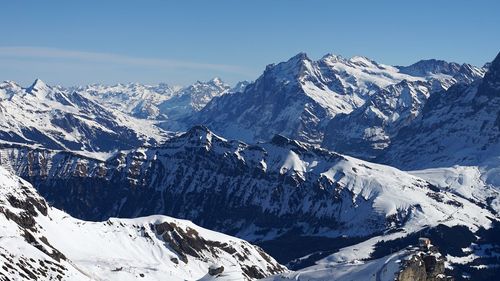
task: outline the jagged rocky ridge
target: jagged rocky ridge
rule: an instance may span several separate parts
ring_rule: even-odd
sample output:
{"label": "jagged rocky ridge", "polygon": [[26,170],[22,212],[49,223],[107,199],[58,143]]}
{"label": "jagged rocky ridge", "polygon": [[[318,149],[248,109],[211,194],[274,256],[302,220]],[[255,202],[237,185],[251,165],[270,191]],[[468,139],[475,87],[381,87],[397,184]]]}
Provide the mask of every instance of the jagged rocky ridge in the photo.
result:
{"label": "jagged rocky ridge", "polygon": [[[310,60],[305,53],[301,53],[285,62],[267,66],[263,74],[243,92],[216,98],[198,113],[183,121],[187,124],[205,124],[216,132],[227,137],[240,139],[251,142],[271,139],[274,134],[281,134],[291,138],[332,148],[344,153],[363,154],[365,146],[375,151],[385,148],[378,140],[382,138],[390,139],[400,128],[412,120],[418,113],[431,93],[445,89],[456,83],[467,83],[483,76],[485,70],[467,64],[461,65],[439,61],[422,61],[406,68],[383,65],[364,57],[355,57],[347,59],[334,55],[327,55],[317,61]],[[329,124],[330,120],[340,114],[350,115],[353,111],[358,116],[349,121],[359,124],[355,131],[347,132],[354,138],[360,139],[365,145],[359,149],[347,139],[345,145],[340,142],[346,129],[335,130],[337,123]],[[364,116],[362,112],[367,110],[372,111],[373,118]],[[383,139],[386,144],[391,142]]]}
{"label": "jagged rocky ridge", "polygon": [[[12,82],[4,82],[0,87],[0,92],[4,124],[0,131],[0,141],[42,145],[47,148],[78,151],[107,152],[117,149],[126,149],[148,143],[154,145],[170,135],[165,131],[183,131],[196,124],[204,124],[223,136],[247,141],[270,140],[275,133],[366,159],[374,158],[391,143],[391,138],[404,126],[413,121],[430,95],[458,83],[468,83],[482,77],[484,70],[467,64],[462,65],[433,60],[422,61],[407,67],[394,67],[381,64],[364,57],[343,58],[335,55],[328,55],[317,61],[310,60],[305,53],[301,53],[286,62],[268,66],[262,75],[253,83],[240,83],[232,89],[218,78],[205,82],[199,82],[183,88],[162,84],[151,86],[136,83],[108,86],[99,84],[65,89],[57,86],[51,87],[38,80],[31,87],[23,88]],[[352,123],[359,124],[353,128],[347,125]]]}
{"label": "jagged rocky ridge", "polygon": [[101,222],[88,222],[75,219],[62,212],[47,205],[30,184],[0,168],[0,280],[138,280],[158,280],[167,276],[169,280],[196,280],[201,278],[251,280],[286,271],[287,270],[259,248],[239,239],[201,228],[190,222],[162,216],[155,216],[132,219],[111,219]]}
{"label": "jagged rocky ridge", "polygon": [[[204,127],[198,126],[156,148],[141,148],[125,153],[118,153],[106,161],[83,157],[73,153],[37,150],[15,147],[1,149],[1,164],[33,183],[49,202],[77,217],[98,221],[112,216],[133,217],[155,214],[163,214],[189,219],[200,225],[253,241],[259,241],[271,251],[286,237],[298,237],[307,241],[306,237],[323,237],[335,239],[366,238],[389,231],[416,231],[424,225],[436,225],[440,223],[465,224],[473,228],[490,222],[492,214],[467,200],[438,188],[419,178],[390,167],[370,163],[317,148],[278,135],[269,143],[250,145],[237,141],[228,141],[214,134]],[[279,260],[286,261],[312,252],[307,243],[301,243],[302,249],[283,254]]]}
{"label": "jagged rocky ridge", "polygon": [[[98,84],[79,87],[64,88],[59,86],[49,86],[38,79],[29,87],[24,88],[11,81],[0,83],[0,142],[25,144],[52,149],[93,152],[107,152],[131,148],[143,145],[156,145],[171,134],[158,126],[158,120],[168,119],[173,125],[181,117],[192,114],[205,106],[213,97],[222,95],[232,91],[231,87],[216,78],[207,82],[199,82],[183,88],[160,84],[155,87],[136,83],[107,86]],[[244,89],[245,83],[240,83],[234,90]]]}
{"label": "jagged rocky ridge", "polygon": [[403,80],[403,81],[380,90],[373,94],[367,102],[362,106],[347,114],[340,114],[336,116],[328,123],[322,146],[364,159],[374,159],[388,147],[391,145],[391,140],[401,129],[410,124],[418,117],[424,104],[425,104],[431,93],[432,86],[430,82],[422,81],[413,81]]}
{"label": "jagged rocky ridge", "polygon": [[5,143],[19,143],[53,149],[91,151],[96,152],[120,149],[129,149],[140,145],[156,143],[164,138],[163,133],[150,122],[136,119],[120,112],[109,109],[94,101],[74,92],[69,92],[59,87],[52,87],[37,79],[29,88],[23,88],[13,82],[4,82],[0,84],[0,140]]}
{"label": "jagged rocky ridge", "polygon": [[380,161],[402,168],[409,169],[436,167],[447,167],[458,164],[465,165],[478,165],[491,158],[500,156],[500,54],[491,64],[484,78],[478,80],[471,84],[460,84],[453,86],[447,90],[431,96],[418,119],[411,123],[399,133],[392,145],[381,157]]}

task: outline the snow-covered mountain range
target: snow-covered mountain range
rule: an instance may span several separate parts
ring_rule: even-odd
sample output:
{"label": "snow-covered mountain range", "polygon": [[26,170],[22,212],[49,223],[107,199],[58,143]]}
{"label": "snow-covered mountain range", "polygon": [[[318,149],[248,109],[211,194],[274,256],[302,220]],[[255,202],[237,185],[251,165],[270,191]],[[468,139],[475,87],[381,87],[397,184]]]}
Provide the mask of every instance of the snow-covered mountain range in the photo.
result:
{"label": "snow-covered mountain range", "polygon": [[436,167],[446,167],[458,164],[465,165],[475,165],[500,156],[500,55],[490,65],[484,79],[479,79],[470,84],[458,84],[448,89],[431,96],[419,117],[397,135],[393,144],[388,150],[381,160],[396,166],[408,169]]}
{"label": "snow-covered mountain range", "polygon": [[163,139],[163,132],[154,126],[151,122],[134,118],[126,114],[110,109],[105,106],[74,92],[69,92],[59,87],[52,87],[37,79],[30,87],[23,88],[13,82],[5,82],[0,84],[0,138],[1,142],[27,144],[54,149],[92,151],[109,151],[119,149],[128,149],[138,145],[149,144],[155,144]]}
{"label": "snow-covered mountain range", "polygon": [[[348,59],[335,55],[327,55],[317,61],[310,60],[305,53],[301,53],[286,62],[268,66],[262,75],[254,83],[242,82],[232,88],[217,78],[184,87],[172,87],[166,84],[152,86],[135,83],[109,86],[99,84],[66,88],[56,86],[50,87],[38,79],[31,87],[23,88],[13,82],[4,82],[0,87],[3,116],[7,124],[1,131],[0,139],[12,142],[31,144],[41,143],[44,147],[80,151],[110,151],[145,144],[157,144],[169,136],[171,131],[184,131],[197,124],[203,124],[220,135],[249,142],[270,140],[275,133],[366,159],[377,157],[391,143],[391,139],[403,128],[416,118],[432,93],[446,90],[452,85],[469,83],[483,77],[485,69],[466,64],[462,65],[435,60],[423,60],[407,67],[396,67],[380,64],[364,57],[355,57]],[[118,144],[116,139],[123,139],[124,144]]]}
{"label": "snow-covered mountain range", "polygon": [[[327,55],[317,61],[313,61],[306,54],[301,53],[287,61],[274,65],[269,65],[261,76],[243,92],[215,99],[202,110],[186,121],[187,124],[205,124],[217,133],[227,137],[241,139],[252,142],[270,139],[275,133],[310,143],[321,144],[329,148],[345,148],[336,141],[346,133],[340,128],[337,132],[335,122],[329,126],[330,120],[340,114],[349,114],[356,110],[357,119],[371,119],[369,120],[351,120],[361,125],[352,132],[346,132],[365,142],[375,150],[385,147],[383,141],[394,134],[395,130],[417,114],[431,93],[445,89],[456,83],[468,82],[483,77],[484,69],[465,64],[461,65],[430,60],[419,62],[406,68],[383,65],[364,57],[355,57],[348,59],[335,55]],[[346,149],[338,151],[347,153],[353,150]],[[346,148],[357,145],[348,143]]]}
{"label": "snow-covered mountain range", "polygon": [[[406,248],[422,235],[431,236],[446,257],[446,270],[458,279],[495,273],[500,246],[497,239],[500,204],[500,57],[484,68],[436,60],[423,60],[409,66],[387,66],[364,57],[345,58],[329,54],[315,62],[302,53],[285,62],[269,65],[255,82],[242,82],[232,88],[219,79],[182,86],[127,84],[111,86],[96,85],[68,88],[47,85],[39,80],[26,89],[10,81],[0,84],[0,166],[32,183],[48,203],[79,219],[50,208],[44,215],[37,206],[35,244],[41,244],[41,235],[69,259],[58,264],[76,277],[83,272],[92,272],[101,278],[137,278],[139,263],[124,253],[132,267],[116,266],[110,254],[104,251],[99,263],[86,263],[93,248],[82,254],[74,245],[58,244],[54,232],[78,232],[83,241],[117,239],[116,250],[127,248],[152,256],[142,273],[157,281],[156,274],[173,274],[178,278],[211,280],[207,272],[220,269],[221,258],[229,278],[233,272],[241,278],[263,277],[284,270],[279,264],[262,256],[262,251],[244,241],[211,232],[185,221],[156,215],[165,215],[190,220],[203,227],[238,237],[259,245],[279,261],[299,271],[285,273],[270,279],[323,280],[333,275],[340,280],[349,280],[363,275],[394,277],[401,268],[401,260],[412,260]],[[173,269],[171,259],[172,253],[182,256],[171,243],[177,234],[189,233],[188,228],[196,230],[207,244],[194,255],[184,253],[189,265]],[[46,204],[28,184],[2,170],[5,179],[21,182],[16,189],[29,190],[35,206]],[[227,243],[252,257],[231,261],[231,251],[225,251],[219,243]],[[22,257],[22,250],[34,243],[10,245],[11,259]],[[157,226],[166,224],[176,233],[169,236],[157,234]],[[111,219],[105,223],[92,223],[78,220],[106,221],[111,217],[126,217],[131,219]],[[160,273],[146,268],[155,262],[159,263]],[[7,209],[18,208],[8,200],[3,200]],[[226,254],[213,257],[214,247]],[[199,243],[187,234],[188,245]],[[145,228],[152,241],[143,237]],[[24,195],[15,193],[23,201]]]}
{"label": "snow-covered mountain range", "polygon": [[205,82],[198,81],[185,87],[171,86],[163,83],[153,86],[136,83],[124,84],[119,84],[110,86],[98,84],[69,88],[69,90],[96,100],[101,104],[140,119],[161,120],[176,120],[182,117],[185,117],[201,109],[214,98],[231,92],[243,90],[249,82],[244,81],[239,83],[233,88],[224,82],[219,78],[215,78]]}
{"label": "snow-covered mountain range", "polygon": [[131,83],[129,84],[106,85],[96,84],[69,88],[69,91],[78,93],[88,97],[93,98],[108,108],[112,108],[135,117],[145,119],[160,119],[165,117],[159,109],[158,105],[174,96],[181,88],[162,83],[155,86],[144,85],[137,83]]}
{"label": "snow-covered mountain range", "polygon": [[218,78],[205,82],[198,82],[186,87],[171,87],[165,84],[151,86],[135,83],[110,86],[96,84],[86,86],[65,88],[58,86],[49,86],[38,78],[31,86],[25,88],[11,81],[0,83],[0,142],[26,144],[54,149],[91,152],[108,152],[123,149],[128,149],[142,145],[152,145],[160,143],[170,134],[160,127],[157,120],[168,120],[173,123],[180,118],[200,110],[214,97],[244,88],[246,82],[241,82],[233,89]]}

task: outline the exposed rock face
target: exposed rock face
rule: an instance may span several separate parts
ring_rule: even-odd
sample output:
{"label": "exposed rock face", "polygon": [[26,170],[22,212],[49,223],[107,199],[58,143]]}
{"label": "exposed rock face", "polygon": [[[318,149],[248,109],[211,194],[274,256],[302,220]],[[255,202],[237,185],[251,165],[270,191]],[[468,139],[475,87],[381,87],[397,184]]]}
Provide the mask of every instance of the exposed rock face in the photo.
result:
{"label": "exposed rock face", "polygon": [[390,147],[379,157],[377,161],[408,170],[438,167],[449,167],[455,165],[477,165],[485,162],[489,159],[499,156],[500,142],[500,53],[492,63],[484,78],[477,80],[471,84],[458,84],[451,87],[447,90],[430,96],[420,116],[408,126],[400,130],[394,138]]}
{"label": "exposed rock face", "polygon": [[209,274],[213,276],[218,275],[222,273],[223,273],[224,269],[224,267],[222,266],[218,267],[215,267],[209,268]]}
{"label": "exposed rock face", "polygon": [[[37,223],[37,219],[42,216],[47,216],[48,212],[48,207],[44,199],[38,195],[34,189],[27,183],[12,175],[6,175],[4,170],[0,167],[0,239],[2,240],[0,244],[0,280],[39,280],[38,277],[43,277],[47,280],[60,280],[68,277],[67,274],[71,275],[71,271],[68,272],[66,257],[48,241],[42,232],[43,228]],[[32,253],[22,251],[21,254],[16,254],[11,247],[16,244],[16,240],[18,244],[24,244],[26,248],[31,248],[41,253],[40,255],[29,255]],[[17,276],[21,279],[10,279]]]}
{"label": "exposed rock face", "polygon": [[[208,240],[202,237],[195,229],[188,227],[184,229],[172,222],[164,222],[154,226],[157,235],[160,235],[163,239],[178,255],[182,262],[188,264],[188,256],[201,259],[206,258],[208,252],[215,257],[219,257],[219,253],[223,252],[235,256],[238,260],[243,261],[248,260],[249,248],[255,247],[260,256],[269,263],[266,271],[253,266],[241,266],[242,270],[248,279],[257,278],[263,278],[271,274],[276,274],[284,271],[286,269],[276,262],[261,249],[250,244],[243,246],[244,252],[240,252],[231,245],[227,243],[222,243],[218,241]],[[224,271],[224,266],[212,267],[208,270],[210,275],[218,275]]]}
{"label": "exposed rock face", "polygon": [[420,113],[432,91],[432,85],[430,82],[418,81],[410,81],[404,80],[397,84],[386,87],[375,92],[364,105],[347,114],[340,114],[336,116],[330,121],[326,130],[322,146],[326,147],[339,152],[364,159],[373,159],[391,144],[391,140],[399,130],[412,122]]}
{"label": "exposed rock face", "polygon": [[419,252],[403,263],[402,268],[396,280],[399,281],[453,281],[453,278],[445,275],[444,259],[436,254]]}
{"label": "exposed rock face", "polygon": [[63,281],[100,280],[132,280],[123,276],[143,277],[148,276],[147,280],[162,280],[157,276],[169,276],[168,280],[198,280],[217,264],[213,270],[219,275],[224,266],[235,280],[253,280],[288,271],[260,248],[242,240],[199,227],[190,222],[163,216],[154,216],[129,220],[121,219],[113,219],[103,222],[87,222],[72,218],[65,213],[50,207],[29,183],[9,173],[0,166],[0,281],[19,280],[56,280]]}
{"label": "exposed rock face", "polygon": [[[303,243],[307,237],[332,239],[369,237],[386,230],[422,223],[433,225],[442,217],[448,217],[450,212],[471,224],[468,213],[479,208],[471,203],[431,186],[428,182],[399,170],[347,157],[280,136],[273,138],[271,142],[252,145],[223,139],[202,126],[196,126],[186,133],[169,140],[161,147],[144,148],[118,153],[105,161],[84,157],[73,153],[15,148],[0,150],[0,163],[34,183],[38,189],[51,203],[77,217],[92,220],[104,220],[110,217],[133,217],[161,214],[188,219],[205,227],[253,241],[273,241],[279,244],[284,238],[294,250],[281,258],[280,262],[287,262],[321,249],[317,239],[311,239],[309,244]],[[278,256],[288,245],[279,247],[262,242],[261,246]],[[433,190],[441,196],[429,196]],[[488,220],[485,216],[479,215],[479,220]]]}
{"label": "exposed rock face", "polygon": [[[348,59],[329,54],[317,61],[311,60],[306,54],[301,53],[282,63],[269,65],[258,79],[246,87],[244,91],[215,98],[200,111],[188,117],[183,123],[190,125],[205,124],[216,132],[225,136],[251,142],[270,140],[274,134],[279,134],[309,143],[321,144],[325,147],[332,148],[339,152],[355,156],[368,152],[367,158],[374,157],[390,144],[390,140],[402,126],[413,120],[431,93],[444,90],[457,83],[469,83],[483,76],[485,70],[466,64],[462,65],[435,60],[423,61],[408,67],[393,67],[381,64],[364,57],[355,57]],[[340,114],[347,115],[356,114],[347,120],[343,117],[329,124],[330,120]]]}
{"label": "exposed rock face", "polygon": [[427,274],[425,269],[425,265],[420,257],[416,255],[411,258],[412,259],[407,260],[403,266],[403,270],[399,273],[397,280],[400,281],[426,281],[427,279]]}

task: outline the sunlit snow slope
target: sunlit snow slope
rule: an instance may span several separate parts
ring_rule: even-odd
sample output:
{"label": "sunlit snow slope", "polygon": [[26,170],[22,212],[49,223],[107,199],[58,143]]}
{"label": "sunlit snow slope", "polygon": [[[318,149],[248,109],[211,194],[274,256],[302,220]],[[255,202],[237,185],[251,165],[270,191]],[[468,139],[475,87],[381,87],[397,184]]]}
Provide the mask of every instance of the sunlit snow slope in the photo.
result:
{"label": "sunlit snow slope", "polygon": [[63,212],[48,206],[45,202],[28,183],[0,168],[0,280],[163,280],[197,280],[203,278],[226,280],[251,280],[264,277],[286,270],[259,248],[239,239],[201,228],[188,221],[162,216],[155,216],[133,219],[112,219],[102,222],[87,222],[75,219]]}

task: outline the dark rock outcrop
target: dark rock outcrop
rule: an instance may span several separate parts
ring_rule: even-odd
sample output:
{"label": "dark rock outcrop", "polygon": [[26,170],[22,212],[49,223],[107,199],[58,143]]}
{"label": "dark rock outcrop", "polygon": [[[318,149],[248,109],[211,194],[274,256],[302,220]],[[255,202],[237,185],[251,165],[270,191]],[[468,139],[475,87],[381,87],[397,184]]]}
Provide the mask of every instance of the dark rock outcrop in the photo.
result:
{"label": "dark rock outcrop", "polygon": [[410,257],[408,260],[404,261],[402,265],[402,269],[399,273],[396,280],[399,281],[452,281],[454,280],[451,276],[446,276],[445,271],[444,258],[440,257],[439,254],[433,253],[429,253],[419,252]]}
{"label": "dark rock outcrop", "polygon": [[213,276],[221,274],[224,270],[224,267],[222,266],[218,267],[213,267],[209,268],[209,274]]}

